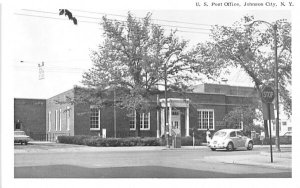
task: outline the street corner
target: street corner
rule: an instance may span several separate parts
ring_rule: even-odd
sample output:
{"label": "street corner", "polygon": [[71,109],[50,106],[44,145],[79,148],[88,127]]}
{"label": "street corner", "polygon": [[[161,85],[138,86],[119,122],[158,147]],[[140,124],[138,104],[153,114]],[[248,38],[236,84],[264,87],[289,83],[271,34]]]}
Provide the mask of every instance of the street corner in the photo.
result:
{"label": "street corner", "polygon": [[212,156],[207,156],[203,158],[203,162],[204,161],[212,163],[217,163],[230,164],[243,165],[258,166],[263,167],[281,169],[285,169],[287,170],[292,168],[292,165],[291,152],[286,151],[284,152],[275,152],[273,155],[273,162],[271,162],[271,157],[270,152],[266,151],[262,151],[260,152],[246,155],[238,154],[232,155],[228,155],[224,153],[224,155]]}

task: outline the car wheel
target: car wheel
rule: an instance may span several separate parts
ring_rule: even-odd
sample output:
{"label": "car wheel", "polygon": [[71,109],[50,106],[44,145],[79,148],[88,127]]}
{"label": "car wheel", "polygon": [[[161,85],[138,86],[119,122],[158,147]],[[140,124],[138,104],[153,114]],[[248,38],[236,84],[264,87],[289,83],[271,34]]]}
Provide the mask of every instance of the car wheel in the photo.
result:
{"label": "car wheel", "polygon": [[234,146],[232,142],[229,142],[226,148],[228,152],[229,151],[233,151],[234,150]]}
{"label": "car wheel", "polygon": [[253,142],[249,142],[247,148],[247,150],[252,150],[253,148]]}
{"label": "car wheel", "polygon": [[213,148],[209,148],[213,151],[217,150],[214,148]]}
{"label": "car wheel", "polygon": [[22,146],[23,144],[23,142],[19,142],[21,143]]}
{"label": "car wheel", "polygon": [[27,143],[29,142],[25,142],[25,145],[29,144]]}

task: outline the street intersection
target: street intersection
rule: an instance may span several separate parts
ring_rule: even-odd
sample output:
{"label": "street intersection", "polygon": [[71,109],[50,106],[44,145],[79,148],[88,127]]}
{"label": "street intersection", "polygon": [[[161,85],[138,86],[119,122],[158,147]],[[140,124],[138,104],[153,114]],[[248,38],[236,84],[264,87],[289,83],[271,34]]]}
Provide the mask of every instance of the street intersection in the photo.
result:
{"label": "street intersection", "polygon": [[15,145],[15,178],[292,178],[291,157],[291,147],[283,147],[280,154],[274,154],[274,163],[270,163],[270,158],[268,154],[269,148],[265,146],[256,146],[252,151],[242,150],[230,152],[224,150],[212,151],[208,148],[204,146],[195,147],[183,147],[179,149],[168,149],[164,147],[121,147],[107,148],[57,144],[53,143],[51,144],[42,144],[38,145],[32,144],[23,147]]}

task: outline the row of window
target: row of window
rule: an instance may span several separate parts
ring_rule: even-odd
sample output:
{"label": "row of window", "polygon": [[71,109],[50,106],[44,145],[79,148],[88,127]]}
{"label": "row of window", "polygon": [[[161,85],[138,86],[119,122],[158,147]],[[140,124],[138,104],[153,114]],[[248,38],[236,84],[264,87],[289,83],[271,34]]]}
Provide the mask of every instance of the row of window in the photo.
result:
{"label": "row of window", "polygon": [[[52,117],[51,111],[48,112],[48,130],[49,132],[54,128],[55,131],[62,131],[62,109],[58,109],[60,110],[55,110],[54,117],[54,127],[51,126],[53,126],[52,123],[52,119],[51,115]],[[67,127],[66,128],[68,132],[70,129],[70,107],[66,107],[65,116],[66,114],[66,123]]]}
{"label": "row of window", "polygon": [[[90,117],[90,130],[100,130],[100,109],[96,108],[91,108]],[[141,113],[140,116],[140,130],[150,130],[150,112],[146,113]],[[136,128],[136,112],[132,113],[129,114],[129,120],[130,130],[135,130]]]}
{"label": "row of window", "polygon": [[[199,109],[197,110],[198,114],[198,120],[199,130],[205,130],[209,128],[210,130],[214,130],[215,126],[214,125],[214,110],[212,109]],[[236,127],[234,128],[243,130],[243,121],[240,121]]]}
{"label": "row of window", "polygon": [[[140,116],[140,130],[150,130],[150,112],[146,113],[141,113]],[[130,130],[136,130],[136,112],[135,110],[133,114],[133,112],[129,114],[129,115],[130,121],[129,119]]]}
{"label": "row of window", "polygon": [[[205,130],[208,128],[213,131],[215,127],[214,124],[214,110],[210,109],[200,109],[197,111],[198,115],[198,125],[200,130]],[[100,130],[100,109],[96,108],[91,108],[90,117],[90,130]],[[140,130],[150,130],[150,112],[146,113],[141,113],[140,116]],[[60,110],[55,110],[54,119],[54,125],[55,131],[61,131],[62,127],[62,109],[58,109]],[[136,130],[136,113],[135,111],[129,114],[129,120],[130,130]],[[66,114],[66,120],[67,130],[70,130],[70,108],[66,106],[66,111],[65,116]],[[49,132],[52,130],[51,113],[49,110],[48,114],[48,118]],[[243,122],[240,122],[240,123],[237,128],[242,129],[243,129]]]}

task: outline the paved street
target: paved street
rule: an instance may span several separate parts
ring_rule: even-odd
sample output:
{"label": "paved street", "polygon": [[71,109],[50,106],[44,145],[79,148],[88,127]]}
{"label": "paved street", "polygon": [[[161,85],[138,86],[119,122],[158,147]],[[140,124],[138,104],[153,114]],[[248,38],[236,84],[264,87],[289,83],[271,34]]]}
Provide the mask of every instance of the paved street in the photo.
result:
{"label": "paved street", "polygon": [[[291,153],[291,147],[282,148],[282,157],[274,153],[274,164],[270,164],[269,147],[256,147],[251,151],[244,150],[229,152],[221,150],[214,152],[205,147],[184,147],[180,149],[172,149],[168,150],[163,147],[141,147],[107,148],[99,148],[83,146],[55,144],[47,144],[43,145],[35,145],[21,146],[15,145],[15,178],[40,178],[44,177],[49,178],[229,178],[288,178],[292,177],[291,168],[291,157],[285,157],[283,153]],[[284,165],[275,165],[279,162]],[[251,160],[255,161],[258,163],[251,162]],[[257,156],[260,156],[259,160]]]}

